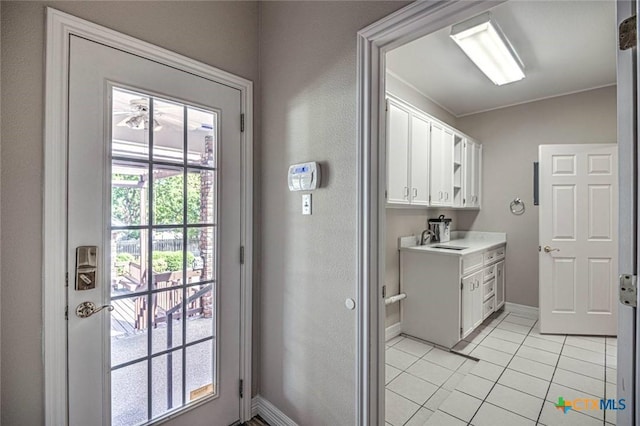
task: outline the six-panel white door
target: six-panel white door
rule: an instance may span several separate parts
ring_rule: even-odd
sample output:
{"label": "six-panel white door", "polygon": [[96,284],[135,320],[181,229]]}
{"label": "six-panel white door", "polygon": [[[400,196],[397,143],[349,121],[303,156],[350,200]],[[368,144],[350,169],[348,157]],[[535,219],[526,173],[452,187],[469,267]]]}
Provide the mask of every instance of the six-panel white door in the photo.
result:
{"label": "six-panel white door", "polygon": [[618,273],[617,254],[618,177],[617,172],[617,144],[576,144],[572,145],[540,145],[539,150],[540,205],[539,210],[539,254],[540,328],[543,333],[602,335],[617,335],[617,278]]}

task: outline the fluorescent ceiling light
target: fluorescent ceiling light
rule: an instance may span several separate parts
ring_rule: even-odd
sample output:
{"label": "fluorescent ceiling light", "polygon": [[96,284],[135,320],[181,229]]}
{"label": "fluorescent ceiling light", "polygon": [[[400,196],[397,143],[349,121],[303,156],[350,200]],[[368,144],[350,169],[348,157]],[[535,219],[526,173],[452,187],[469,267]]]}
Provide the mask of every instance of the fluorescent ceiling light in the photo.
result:
{"label": "fluorescent ceiling light", "polygon": [[452,27],[450,36],[483,73],[496,85],[502,85],[523,79],[525,77],[523,64],[512,46],[495,21],[492,21],[490,11],[453,26]]}

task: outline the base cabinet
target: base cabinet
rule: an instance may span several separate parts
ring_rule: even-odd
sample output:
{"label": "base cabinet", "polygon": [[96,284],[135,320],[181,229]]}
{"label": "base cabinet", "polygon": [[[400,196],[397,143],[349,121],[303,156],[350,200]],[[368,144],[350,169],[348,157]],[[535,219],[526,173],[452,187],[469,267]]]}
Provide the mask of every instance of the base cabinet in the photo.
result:
{"label": "base cabinet", "polygon": [[400,278],[402,291],[408,295],[402,302],[402,329],[403,333],[446,347],[451,348],[475,329],[492,313],[504,304],[504,274],[505,245],[479,251],[463,256],[413,250],[400,250]]}
{"label": "base cabinet", "polygon": [[479,271],[462,279],[461,292],[461,337],[465,337],[475,329],[483,321],[482,312],[482,281],[483,271]]}
{"label": "base cabinet", "polygon": [[500,308],[504,305],[505,301],[505,260],[496,263],[496,281],[495,300],[496,310]]}

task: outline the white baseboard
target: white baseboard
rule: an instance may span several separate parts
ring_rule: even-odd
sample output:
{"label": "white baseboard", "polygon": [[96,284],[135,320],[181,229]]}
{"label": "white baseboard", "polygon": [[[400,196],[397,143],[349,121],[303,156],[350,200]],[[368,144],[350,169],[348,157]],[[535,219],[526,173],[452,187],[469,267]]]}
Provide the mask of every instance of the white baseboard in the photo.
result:
{"label": "white baseboard", "polygon": [[252,416],[259,415],[268,423],[272,426],[298,426],[297,424],[270,402],[259,395],[258,395],[252,399]]}
{"label": "white baseboard", "polygon": [[388,341],[393,338],[401,334],[401,323],[399,322],[390,326],[385,329],[385,341]]}
{"label": "white baseboard", "polygon": [[517,315],[521,315],[538,319],[539,312],[539,308],[525,305],[518,304],[507,302],[505,304],[505,311],[513,313]]}

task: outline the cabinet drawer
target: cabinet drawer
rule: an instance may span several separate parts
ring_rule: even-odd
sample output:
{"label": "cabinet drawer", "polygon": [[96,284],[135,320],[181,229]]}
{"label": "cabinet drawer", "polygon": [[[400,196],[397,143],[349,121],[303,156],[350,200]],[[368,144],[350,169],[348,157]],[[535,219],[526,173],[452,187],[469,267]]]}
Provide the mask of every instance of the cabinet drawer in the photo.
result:
{"label": "cabinet drawer", "polygon": [[463,276],[475,270],[480,268],[483,264],[483,253],[476,253],[472,254],[462,257],[462,274]]}
{"label": "cabinet drawer", "polygon": [[484,265],[487,265],[495,261],[496,259],[497,254],[497,250],[490,250],[484,253]]}
{"label": "cabinet drawer", "polygon": [[483,303],[483,319],[486,319],[490,314],[494,312],[495,301],[495,297],[490,298],[490,299]]}
{"label": "cabinet drawer", "polygon": [[505,258],[506,251],[506,247],[501,247],[495,250],[496,254],[495,260],[500,260]]}
{"label": "cabinet drawer", "polygon": [[496,277],[496,270],[495,265],[491,265],[493,266],[487,267],[485,268],[483,272],[483,281],[486,282]]}
{"label": "cabinet drawer", "polygon": [[483,300],[487,300],[485,299],[490,295],[494,293],[496,280],[492,279],[484,283],[483,288]]}

